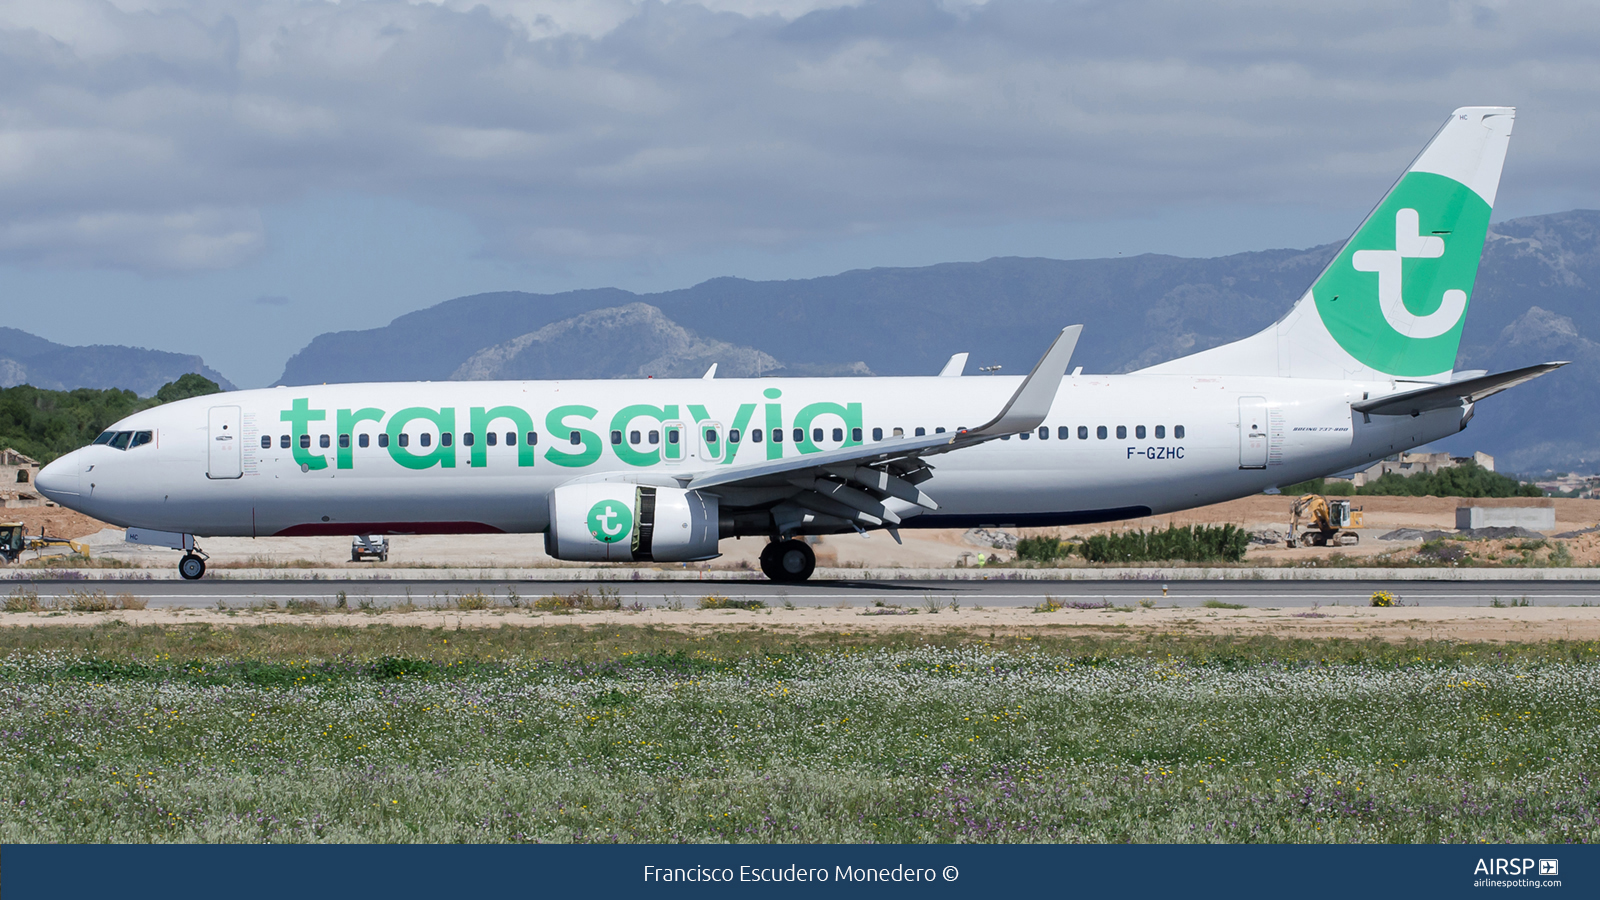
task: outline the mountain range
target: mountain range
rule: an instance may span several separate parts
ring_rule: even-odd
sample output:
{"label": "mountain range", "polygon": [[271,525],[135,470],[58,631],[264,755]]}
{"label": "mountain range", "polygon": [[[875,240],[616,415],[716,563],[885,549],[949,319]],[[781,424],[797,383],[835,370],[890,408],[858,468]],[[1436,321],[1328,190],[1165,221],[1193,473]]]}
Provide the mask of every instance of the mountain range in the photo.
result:
{"label": "mountain range", "polygon": [[[584,377],[696,376],[717,361],[720,374],[933,374],[952,352],[971,351],[971,366],[1002,365],[1006,371],[1027,371],[1058,324],[1086,325],[1073,363],[1090,372],[1125,372],[1244,337],[1280,318],[1334,256],[1340,244],[1304,249],[1279,249],[1199,260],[1152,254],[1126,258],[1079,260],[1008,258],[922,267],[857,270],[822,278],[762,282],[720,277],[685,289],[647,295],[609,288],[553,294],[506,292],[466,296],[399,317],[383,328],[322,334],[287,362],[280,384],[373,380]],[[1558,358],[1573,361],[1564,369],[1481,405],[1469,430],[1440,444],[1451,452],[1483,450],[1497,456],[1501,470],[1529,473],[1596,470],[1600,450],[1600,346],[1591,336],[1600,335],[1600,211],[1582,210],[1510,220],[1490,228],[1457,366],[1500,370]]]}
{"label": "mountain range", "polygon": [[48,390],[99,389],[117,388],[131,390],[144,397],[152,396],[162,386],[188,373],[200,374],[229,391],[235,387],[218,372],[206,366],[199,356],[117,345],[66,346],[10,327],[0,327],[0,389],[25,384]]}

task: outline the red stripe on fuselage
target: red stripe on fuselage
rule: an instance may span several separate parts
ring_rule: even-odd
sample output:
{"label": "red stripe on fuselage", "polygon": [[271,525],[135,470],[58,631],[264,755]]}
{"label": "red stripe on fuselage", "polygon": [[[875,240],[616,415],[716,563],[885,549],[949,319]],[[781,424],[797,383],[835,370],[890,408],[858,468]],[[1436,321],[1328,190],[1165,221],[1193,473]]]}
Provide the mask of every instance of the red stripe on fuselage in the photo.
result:
{"label": "red stripe on fuselage", "polygon": [[505,533],[503,529],[477,522],[319,522],[298,524],[278,531],[274,536],[336,536],[369,535],[445,534],[492,534]]}

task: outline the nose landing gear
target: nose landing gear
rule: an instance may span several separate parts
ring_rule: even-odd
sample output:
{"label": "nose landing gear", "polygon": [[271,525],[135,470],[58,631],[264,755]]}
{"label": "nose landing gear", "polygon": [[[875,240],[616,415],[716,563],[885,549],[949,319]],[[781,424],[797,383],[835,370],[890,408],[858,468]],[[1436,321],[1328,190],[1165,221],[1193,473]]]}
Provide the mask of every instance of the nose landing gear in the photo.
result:
{"label": "nose landing gear", "polygon": [[204,575],[206,568],[205,559],[209,558],[197,546],[183,556],[178,565],[180,576],[186,580],[198,580]]}

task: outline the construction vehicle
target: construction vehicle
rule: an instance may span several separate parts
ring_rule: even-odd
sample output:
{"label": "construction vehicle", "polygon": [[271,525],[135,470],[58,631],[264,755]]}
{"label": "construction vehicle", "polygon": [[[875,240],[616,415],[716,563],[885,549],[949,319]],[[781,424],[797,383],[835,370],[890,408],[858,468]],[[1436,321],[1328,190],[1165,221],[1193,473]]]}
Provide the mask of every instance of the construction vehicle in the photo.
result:
{"label": "construction vehicle", "polygon": [[1359,534],[1352,529],[1363,527],[1362,508],[1352,506],[1348,499],[1330,499],[1321,495],[1307,494],[1296,499],[1292,506],[1292,520],[1286,545],[1291,549],[1304,545],[1317,546],[1340,546],[1359,544]]}
{"label": "construction vehicle", "polygon": [[31,536],[26,533],[26,524],[18,522],[0,524],[0,557],[7,563],[17,562],[23,552],[30,550],[39,551],[47,547],[56,547],[65,546],[73,553],[86,557],[90,554],[88,546],[65,538],[52,537],[44,535],[42,528],[39,535]]}

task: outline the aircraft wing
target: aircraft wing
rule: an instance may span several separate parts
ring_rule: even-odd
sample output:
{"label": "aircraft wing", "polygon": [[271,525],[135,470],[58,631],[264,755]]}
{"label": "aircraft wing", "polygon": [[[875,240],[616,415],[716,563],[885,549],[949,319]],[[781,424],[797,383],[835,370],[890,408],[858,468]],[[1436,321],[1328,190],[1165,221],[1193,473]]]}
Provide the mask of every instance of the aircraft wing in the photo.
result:
{"label": "aircraft wing", "polygon": [[723,489],[731,494],[741,493],[762,505],[773,504],[773,513],[781,525],[808,515],[841,519],[856,526],[898,525],[909,504],[924,509],[938,509],[938,505],[916,486],[933,474],[925,459],[1039,427],[1049,412],[1083,326],[1065,327],[998,414],[979,428],[915,438],[898,438],[738,467],[723,467],[674,476],[687,489]]}
{"label": "aircraft wing", "polygon": [[1566,360],[1529,366],[1500,373],[1484,375],[1446,384],[1427,387],[1351,403],[1351,410],[1369,415],[1404,415],[1415,416],[1427,411],[1457,406],[1464,402],[1471,403],[1534,379],[1565,365]]}

